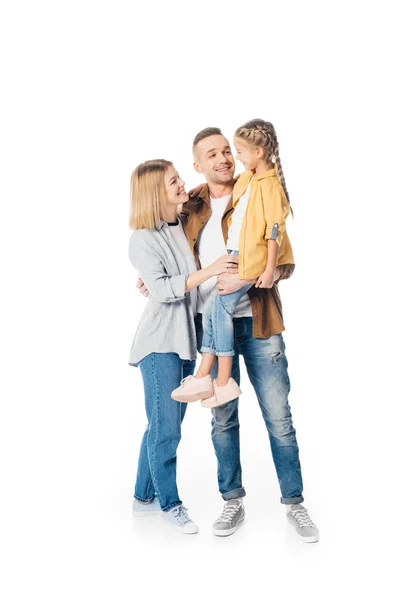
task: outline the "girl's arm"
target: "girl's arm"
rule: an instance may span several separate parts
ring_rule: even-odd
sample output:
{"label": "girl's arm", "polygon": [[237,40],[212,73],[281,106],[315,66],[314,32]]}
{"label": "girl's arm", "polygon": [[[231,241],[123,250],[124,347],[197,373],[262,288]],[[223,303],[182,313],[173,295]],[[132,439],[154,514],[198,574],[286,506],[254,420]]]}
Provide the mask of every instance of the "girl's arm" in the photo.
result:
{"label": "girl's arm", "polygon": [[267,260],[267,264],[266,268],[263,273],[259,276],[255,285],[256,288],[260,287],[263,288],[272,288],[274,283],[274,276],[276,265],[279,247],[275,240],[270,239],[267,241],[268,255]]}
{"label": "girl's arm", "polygon": [[280,246],[282,242],[283,234],[286,229],[286,225],[285,221],[290,211],[288,203],[279,183],[266,179],[263,180],[261,189],[264,207],[264,213],[266,224],[264,239],[267,241],[267,265],[265,270],[259,277],[254,287],[272,288],[274,283],[274,275]]}
{"label": "girl's arm", "polygon": [[281,185],[276,181],[271,181],[271,178],[267,178],[262,181],[261,190],[263,202],[264,214],[266,224],[264,240],[275,240],[278,247],[282,244],[283,234],[286,229],[286,219],[290,212],[290,208]]}

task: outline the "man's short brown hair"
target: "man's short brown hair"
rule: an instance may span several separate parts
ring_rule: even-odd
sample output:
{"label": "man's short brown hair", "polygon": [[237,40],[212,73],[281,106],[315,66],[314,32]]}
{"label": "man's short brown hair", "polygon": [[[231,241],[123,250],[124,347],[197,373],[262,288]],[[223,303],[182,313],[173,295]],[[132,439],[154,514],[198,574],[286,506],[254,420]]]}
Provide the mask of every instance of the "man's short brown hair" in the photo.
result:
{"label": "man's short brown hair", "polygon": [[223,135],[220,129],[215,127],[209,127],[200,131],[195,137],[193,141],[193,150],[199,142],[208,137],[215,135]]}

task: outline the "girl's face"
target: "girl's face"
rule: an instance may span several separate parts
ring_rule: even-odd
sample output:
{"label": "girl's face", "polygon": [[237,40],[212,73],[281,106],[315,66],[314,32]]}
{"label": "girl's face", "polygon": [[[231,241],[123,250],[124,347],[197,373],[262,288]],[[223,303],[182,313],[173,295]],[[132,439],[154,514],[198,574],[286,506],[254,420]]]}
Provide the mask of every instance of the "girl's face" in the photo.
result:
{"label": "girl's face", "polygon": [[236,160],[240,161],[244,166],[246,170],[255,170],[262,159],[263,155],[263,149],[260,147],[255,147],[247,143],[243,140],[239,138],[235,137],[234,141],[234,145],[237,153]]}
{"label": "girl's face", "polygon": [[187,202],[188,198],[188,195],[185,190],[185,184],[180,178],[178,173],[172,164],[165,173],[164,181],[166,192],[166,199],[167,205],[177,207],[179,204]]}

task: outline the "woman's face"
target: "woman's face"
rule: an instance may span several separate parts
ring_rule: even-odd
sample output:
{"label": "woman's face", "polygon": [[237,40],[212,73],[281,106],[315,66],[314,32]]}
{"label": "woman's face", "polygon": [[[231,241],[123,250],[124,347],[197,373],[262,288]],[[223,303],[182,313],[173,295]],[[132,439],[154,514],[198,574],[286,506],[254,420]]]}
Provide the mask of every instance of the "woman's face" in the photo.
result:
{"label": "woman's face", "polygon": [[172,164],[165,173],[164,181],[165,185],[166,193],[166,200],[168,205],[177,207],[179,204],[187,202],[188,198],[188,195],[185,190],[185,184],[180,178],[178,173]]}
{"label": "woman's face", "polygon": [[263,154],[262,148],[252,146],[239,138],[235,137],[234,141],[234,145],[237,153],[236,160],[240,161],[244,166],[246,170],[254,170],[258,165]]}

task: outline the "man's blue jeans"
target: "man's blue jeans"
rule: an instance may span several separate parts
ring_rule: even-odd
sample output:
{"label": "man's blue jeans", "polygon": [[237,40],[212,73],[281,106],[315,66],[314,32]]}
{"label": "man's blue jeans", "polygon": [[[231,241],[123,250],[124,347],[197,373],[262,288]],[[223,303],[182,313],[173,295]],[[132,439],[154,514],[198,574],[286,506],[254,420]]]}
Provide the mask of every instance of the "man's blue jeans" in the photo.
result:
{"label": "man's blue jeans", "polygon": [[[302,493],[303,489],[299,452],[288,399],[290,388],[284,342],[281,334],[265,338],[252,338],[252,317],[234,318],[235,354],[233,358],[232,377],[240,384],[239,353],[243,356],[250,381],[254,388],[268,432],[273,457],[281,492],[281,503],[286,504],[295,504],[303,501]],[[242,474],[240,460],[238,405],[238,398],[212,410],[212,439],[218,463],[218,480],[220,493],[225,500],[246,496],[242,484]],[[196,326],[198,346],[200,348],[202,337],[202,315],[196,315]],[[212,377],[216,377],[218,363],[214,363]]]}
{"label": "man's blue jeans", "polygon": [[142,441],[140,451],[134,497],[141,502],[151,501],[157,495],[162,510],[166,511],[182,503],[179,497],[176,480],[176,455],[181,436],[181,426],[188,404],[174,401],[171,397],[172,391],[178,387],[183,378],[194,373],[195,361],[181,360],[177,353],[151,353],[139,362],[139,367],[143,378],[146,411],[148,422]]}

